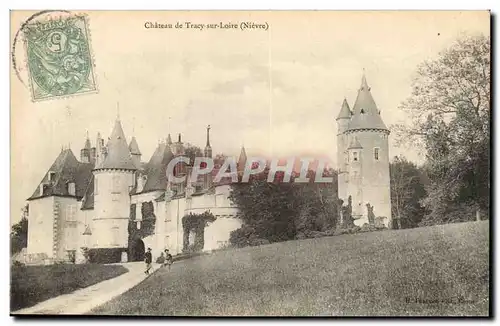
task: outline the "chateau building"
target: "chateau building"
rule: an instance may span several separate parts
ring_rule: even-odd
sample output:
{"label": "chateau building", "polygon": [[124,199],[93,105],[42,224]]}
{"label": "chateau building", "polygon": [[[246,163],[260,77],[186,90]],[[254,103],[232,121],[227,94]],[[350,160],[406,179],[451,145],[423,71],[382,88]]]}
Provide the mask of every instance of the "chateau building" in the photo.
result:
{"label": "chateau building", "polygon": [[[187,176],[186,182],[178,184],[168,184],[166,171],[167,165],[173,158],[187,154],[179,133],[177,142],[172,142],[170,135],[157,146],[149,161],[143,162],[137,139],[133,136],[128,144],[120,120],[116,119],[111,135],[106,144],[98,132],[94,148],[88,135],[78,161],[70,148],[62,150],[29,199],[28,234],[27,260],[43,259],[48,261],[73,259],[77,262],[85,261],[85,257],[104,262],[134,261],[142,260],[145,248],[150,247],[156,256],[167,247],[173,255],[179,253],[194,243],[197,235],[203,237],[202,250],[212,250],[228,244],[230,233],[241,226],[237,207],[229,200],[230,186],[228,182],[213,183],[213,178],[219,170],[215,169],[211,174],[201,175],[195,183],[190,182],[191,167],[181,163],[177,165],[174,174]],[[204,229],[204,234],[198,235],[184,228],[182,218],[190,213],[199,214],[208,211],[217,218]],[[209,128],[207,128],[207,141],[204,151],[204,156],[211,157],[212,153],[209,136]],[[240,160],[247,161],[243,148]]]}
{"label": "chateau building", "polygon": [[[355,225],[374,224],[383,225],[389,228],[391,220],[391,211],[388,137],[390,132],[382,120],[381,113],[373,98],[364,73],[352,111],[345,98],[336,120],[338,129],[337,138],[338,186],[339,199],[346,205],[350,199],[352,207],[352,216]],[[370,212],[374,216],[373,220],[369,218]]]}
{"label": "chateau building", "polygon": [[[179,134],[176,142],[172,142],[170,133],[165,141],[160,142],[149,160],[144,163],[137,139],[133,137],[127,142],[120,120],[117,119],[106,144],[99,132],[94,147],[88,136],[81,151],[79,161],[70,148],[62,150],[29,199],[27,260],[63,260],[112,262],[143,260],[144,248],[151,247],[155,256],[166,248],[175,255],[196,246],[198,250],[206,251],[221,248],[229,242],[230,233],[242,226],[238,209],[230,199],[230,180],[213,181],[219,170],[216,159],[213,173],[202,175],[194,182],[190,181],[192,166],[179,162],[174,169],[175,176],[187,176],[184,183],[172,183],[167,180],[167,165],[176,157],[187,156],[186,147]],[[388,227],[391,222],[391,210],[388,137],[390,132],[383,122],[364,75],[352,111],[344,98],[337,120],[338,195],[345,205],[350,203],[352,217],[355,225],[373,224]],[[201,233],[185,223],[183,217],[210,212],[217,219],[208,222]],[[248,158],[243,147],[237,162],[238,173],[241,174]],[[210,129],[208,126],[203,156],[211,158]]]}

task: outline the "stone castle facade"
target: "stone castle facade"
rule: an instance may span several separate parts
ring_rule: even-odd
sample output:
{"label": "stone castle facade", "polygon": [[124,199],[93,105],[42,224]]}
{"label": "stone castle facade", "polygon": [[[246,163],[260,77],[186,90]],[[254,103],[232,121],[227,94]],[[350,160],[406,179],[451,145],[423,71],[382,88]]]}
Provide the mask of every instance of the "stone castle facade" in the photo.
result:
{"label": "stone castle facade", "polygon": [[[159,143],[149,161],[144,162],[135,136],[128,143],[118,118],[107,142],[98,133],[95,146],[87,138],[78,160],[70,149],[62,150],[29,199],[28,257],[42,257],[49,260],[66,260],[72,255],[77,263],[86,260],[81,248],[87,248],[101,260],[110,262],[142,260],[145,248],[150,247],[156,256],[167,247],[173,254],[181,253],[202,237],[202,250],[211,250],[220,248],[228,244],[230,232],[242,226],[238,208],[230,201],[230,183],[212,182],[218,171],[217,165],[211,174],[203,175],[194,183],[188,182],[192,170],[188,165],[177,164],[174,174],[187,176],[185,183],[172,184],[167,181],[166,167],[173,158],[186,155],[186,149],[179,134],[177,142],[172,142],[170,134],[165,141]],[[391,217],[388,130],[383,121],[364,75],[352,111],[345,99],[337,118],[337,128],[338,195],[345,207],[345,212],[356,226],[368,225],[390,227]],[[201,235],[186,229],[183,225],[183,217],[192,214],[199,214],[209,212],[217,218],[206,227]],[[240,174],[248,158],[243,147],[237,165]],[[209,131],[207,127],[207,141],[203,155],[212,158]]]}
{"label": "stone castle facade", "polygon": [[[106,144],[99,133],[94,147],[88,137],[78,160],[70,149],[63,149],[29,199],[27,260],[40,259],[51,261],[64,260],[85,261],[89,258],[103,262],[135,261],[142,260],[145,248],[150,247],[156,256],[167,247],[173,255],[180,253],[195,242],[196,234],[184,229],[182,219],[185,215],[209,212],[217,218],[204,229],[203,251],[216,249],[228,244],[230,232],[241,227],[238,209],[229,199],[230,184],[221,182],[214,184],[213,179],[217,169],[211,174],[203,175],[194,183],[188,182],[192,170],[190,166],[178,164],[174,173],[179,176],[187,175],[186,182],[178,184],[168,184],[166,170],[169,161],[176,157],[186,155],[186,148],[179,135],[177,142],[172,142],[170,135],[165,141],[160,142],[148,162],[143,162],[137,140],[134,136],[128,144],[119,119],[116,119],[111,135]],[[203,156],[212,157],[212,150],[207,127],[207,141]],[[238,164],[244,164],[247,158],[243,147]]]}

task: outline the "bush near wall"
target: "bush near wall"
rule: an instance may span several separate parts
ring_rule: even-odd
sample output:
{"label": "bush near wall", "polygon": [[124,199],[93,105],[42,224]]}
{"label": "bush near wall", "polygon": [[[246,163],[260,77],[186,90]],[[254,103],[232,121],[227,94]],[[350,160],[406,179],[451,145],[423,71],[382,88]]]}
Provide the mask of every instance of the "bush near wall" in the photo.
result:
{"label": "bush near wall", "polygon": [[117,263],[121,262],[121,256],[123,252],[127,250],[126,248],[98,248],[94,249],[88,249],[89,262],[96,264],[104,264]]}

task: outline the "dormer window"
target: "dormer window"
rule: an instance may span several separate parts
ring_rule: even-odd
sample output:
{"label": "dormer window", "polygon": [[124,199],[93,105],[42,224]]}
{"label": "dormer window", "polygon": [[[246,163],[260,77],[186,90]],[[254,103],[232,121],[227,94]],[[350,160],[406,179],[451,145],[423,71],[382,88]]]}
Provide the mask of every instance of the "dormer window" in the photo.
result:
{"label": "dormer window", "polygon": [[75,196],[76,194],[76,186],[74,182],[70,182],[67,184],[68,190],[68,194],[72,196]]}
{"label": "dormer window", "polygon": [[55,181],[56,173],[52,171],[49,171],[48,176],[48,178],[49,182],[53,182]]}

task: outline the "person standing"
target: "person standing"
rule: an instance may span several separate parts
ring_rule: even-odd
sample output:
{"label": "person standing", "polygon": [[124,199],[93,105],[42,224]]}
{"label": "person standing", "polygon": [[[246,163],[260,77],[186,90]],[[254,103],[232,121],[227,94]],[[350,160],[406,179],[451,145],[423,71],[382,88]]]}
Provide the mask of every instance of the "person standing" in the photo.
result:
{"label": "person standing", "polygon": [[152,266],[152,259],[151,248],[148,248],[146,253],[145,254],[146,271],[145,272],[146,275],[149,275],[149,272]]}
{"label": "person standing", "polygon": [[172,263],[173,263],[173,258],[171,254],[170,254],[168,249],[165,249],[165,261],[164,266],[168,266],[169,270],[170,271]]}

